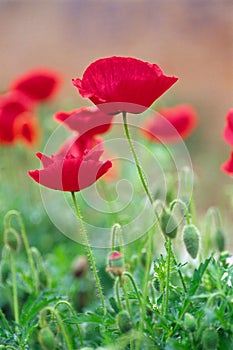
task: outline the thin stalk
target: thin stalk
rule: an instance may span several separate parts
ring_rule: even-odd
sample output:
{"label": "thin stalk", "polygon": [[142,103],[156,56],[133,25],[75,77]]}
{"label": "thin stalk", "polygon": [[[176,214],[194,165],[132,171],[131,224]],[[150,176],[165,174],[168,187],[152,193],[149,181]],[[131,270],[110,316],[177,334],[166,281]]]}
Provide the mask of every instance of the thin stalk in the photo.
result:
{"label": "thin stalk", "polygon": [[[60,305],[62,304],[67,306],[71,312],[72,315],[75,316],[75,312],[73,308],[70,303],[65,300],[61,300],[59,301],[55,304],[54,309],[55,309]],[[79,324],[76,322],[75,324],[76,326],[80,341],[80,345],[83,346],[83,340]]]}
{"label": "thin stalk", "polygon": [[169,296],[169,290],[170,278],[170,274],[171,256],[171,240],[172,239],[168,238],[167,243],[168,244],[167,251],[166,271],[166,275],[165,290],[165,299],[164,316],[166,316],[168,312]]}
{"label": "thin stalk", "polygon": [[127,122],[127,114],[126,112],[122,112],[124,125],[125,134],[129,144],[133,157],[134,158],[138,173],[140,179],[143,187],[151,204],[153,204],[153,199],[151,195],[145,179],[142,168],[141,166],[131,139],[131,138]]}
{"label": "thin stalk", "polygon": [[122,310],[122,306],[120,298],[119,287],[120,280],[120,276],[117,276],[117,277],[115,281],[114,288],[115,286],[114,290],[115,288],[115,295],[119,309]]}
{"label": "thin stalk", "polygon": [[9,228],[10,226],[10,221],[11,217],[15,216],[17,218],[21,234],[24,245],[28,259],[28,260],[32,274],[33,284],[35,288],[35,294],[37,295],[39,291],[39,282],[38,277],[35,266],[30,248],[25,229],[20,213],[15,210],[12,210],[8,212],[5,217],[5,224],[6,228]]}
{"label": "thin stalk", "polygon": [[103,193],[105,198],[108,203],[109,208],[113,217],[113,223],[115,223],[119,222],[119,219],[117,214],[116,213],[115,207],[113,203],[111,194],[108,189],[108,188],[104,179],[100,178],[99,181],[99,182],[101,185]]}
{"label": "thin stalk", "polygon": [[71,194],[73,202],[76,212],[78,218],[80,223],[81,231],[84,245],[85,245],[90,263],[92,268],[96,283],[97,288],[99,295],[100,300],[105,313],[106,313],[106,308],[105,304],[104,297],[101,285],[96,266],[94,256],[90,247],[90,246],[86,230],[84,225],[82,216],[76,200],[75,193],[73,192],[71,192]]}
{"label": "thin stalk", "polygon": [[123,275],[128,277],[130,280],[136,294],[137,298],[139,302],[140,307],[142,307],[142,302],[141,297],[135,282],[133,277],[130,273],[125,271],[124,273],[123,271]]}
{"label": "thin stalk", "polygon": [[17,284],[16,277],[16,271],[14,255],[13,251],[10,251],[11,270],[12,277],[13,293],[13,301],[14,315],[15,321],[18,325],[19,323],[19,313],[18,296]]}

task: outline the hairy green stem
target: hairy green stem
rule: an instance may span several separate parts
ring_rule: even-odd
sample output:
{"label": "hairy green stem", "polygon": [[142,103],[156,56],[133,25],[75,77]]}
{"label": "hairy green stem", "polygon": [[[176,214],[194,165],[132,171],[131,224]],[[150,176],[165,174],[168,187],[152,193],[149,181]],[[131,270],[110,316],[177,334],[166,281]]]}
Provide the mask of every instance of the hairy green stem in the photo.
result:
{"label": "hairy green stem", "polygon": [[164,312],[164,316],[166,316],[168,312],[169,297],[170,281],[170,274],[171,256],[171,240],[172,239],[168,238],[167,243],[168,244],[167,249],[166,269],[166,274],[165,291],[165,298],[164,302],[165,302]]}
{"label": "hairy green stem", "polygon": [[122,112],[123,116],[124,128],[127,139],[136,165],[139,177],[141,181],[143,187],[151,204],[153,204],[153,199],[151,195],[145,179],[141,166],[131,139],[131,138],[127,122],[127,114],[126,112]]}
{"label": "hairy green stem", "polygon": [[115,281],[114,288],[115,286],[114,291],[115,289],[115,295],[119,309],[122,310],[122,306],[120,298],[119,288],[120,280],[120,276],[117,276],[117,277]]}
{"label": "hairy green stem", "polygon": [[87,251],[88,256],[93,272],[95,279],[98,292],[101,303],[104,310],[104,313],[106,313],[106,309],[104,297],[101,285],[96,266],[94,256],[90,247],[90,246],[86,230],[84,225],[82,216],[76,200],[75,193],[71,191],[71,195],[78,219],[79,219],[83,242]]}
{"label": "hairy green stem", "polygon": [[16,269],[15,264],[14,253],[11,249],[10,253],[11,269],[12,278],[13,292],[13,302],[14,314],[15,322],[19,324],[19,313],[18,296],[17,284],[16,277]]}

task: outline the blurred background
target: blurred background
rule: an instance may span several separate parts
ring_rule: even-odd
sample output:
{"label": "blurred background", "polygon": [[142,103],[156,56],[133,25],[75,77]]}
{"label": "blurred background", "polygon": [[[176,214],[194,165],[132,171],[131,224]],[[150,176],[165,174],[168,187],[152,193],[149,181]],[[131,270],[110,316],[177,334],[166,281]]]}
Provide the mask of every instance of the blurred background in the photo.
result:
{"label": "blurred background", "polygon": [[210,205],[224,204],[228,199],[225,185],[230,185],[232,180],[222,173],[218,167],[229,157],[230,147],[224,144],[221,136],[227,110],[233,106],[233,0],[116,0],[43,0],[39,1],[27,0],[0,0],[0,91],[4,92],[13,78],[31,68],[38,66],[50,67],[61,72],[65,77],[63,91],[57,101],[59,108],[69,105],[75,106],[90,105],[90,101],[82,100],[70,82],[72,78],[81,77],[84,70],[91,62],[99,58],[114,55],[135,57],[159,64],[166,74],[179,77],[179,82],[160,100],[159,104],[193,103],[200,117],[198,129],[187,142],[197,177],[196,203],[198,207],[205,208]]}

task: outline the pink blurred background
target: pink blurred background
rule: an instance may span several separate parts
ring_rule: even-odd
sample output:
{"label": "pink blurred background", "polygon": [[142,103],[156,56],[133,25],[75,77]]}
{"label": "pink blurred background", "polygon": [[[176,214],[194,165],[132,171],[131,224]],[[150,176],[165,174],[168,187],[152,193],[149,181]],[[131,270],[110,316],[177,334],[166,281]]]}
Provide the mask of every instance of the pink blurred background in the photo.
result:
{"label": "pink blurred background", "polygon": [[225,116],[228,109],[233,106],[233,0],[227,0],[117,0],[63,0],[43,0],[39,1],[27,0],[0,0],[0,91],[6,90],[11,79],[30,68],[37,66],[49,66],[62,72],[66,79],[63,94],[64,99],[77,101],[77,106],[84,104],[71,84],[71,78],[80,77],[89,63],[99,58],[114,55],[131,56],[159,64],[166,74],[179,76],[179,83],[175,85],[165,97],[165,101],[193,103],[201,117],[198,129],[190,142],[190,150],[198,180],[199,195],[205,191],[208,195],[208,204],[216,204],[221,196],[218,191],[223,185],[232,183],[219,169],[220,164],[229,157],[230,148],[223,143],[221,136]]}

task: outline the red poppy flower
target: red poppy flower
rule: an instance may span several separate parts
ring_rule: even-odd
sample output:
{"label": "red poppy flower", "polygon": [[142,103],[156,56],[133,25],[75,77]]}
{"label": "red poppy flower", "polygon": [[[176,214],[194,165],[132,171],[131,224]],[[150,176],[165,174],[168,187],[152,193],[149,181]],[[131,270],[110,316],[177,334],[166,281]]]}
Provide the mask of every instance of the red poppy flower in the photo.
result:
{"label": "red poppy flower", "polygon": [[194,108],[190,105],[183,104],[172,107],[159,109],[157,113],[144,123],[141,130],[144,135],[150,139],[155,142],[162,143],[173,143],[181,141],[181,137],[183,139],[188,138],[195,128],[197,124],[198,118]]}
{"label": "red poppy flower", "polygon": [[88,98],[100,108],[109,114],[115,114],[123,111],[133,113],[140,113],[146,110],[158,98],[174,84],[178,78],[174,77],[165,76],[159,66],[133,58],[127,57],[110,57],[97,60],[90,65],[85,71],[82,79],[73,79],[73,85],[78,88],[79,92],[84,98]]}
{"label": "red poppy flower", "polygon": [[233,146],[233,108],[229,110],[226,116],[226,121],[227,123],[223,131],[223,137],[226,142],[232,146]]}
{"label": "red poppy flower", "polygon": [[39,126],[37,122],[37,117],[34,115],[33,117],[31,112],[23,112],[16,118],[13,127],[14,137],[16,141],[20,141],[24,142],[27,146],[34,146],[38,144],[39,142]]}
{"label": "red poppy flower", "polygon": [[[37,153],[38,158],[42,161],[43,169],[39,170],[29,171],[29,175],[37,182],[46,187],[57,190],[74,192],[75,191],[79,191],[91,185],[96,181],[110,169],[112,165],[110,161],[102,162],[99,159],[103,151],[89,152],[87,150],[81,154],[77,154],[76,152],[79,140],[78,138],[71,147],[67,146],[67,154],[56,154],[48,157],[40,153]],[[74,146],[75,152],[71,151]],[[72,155],[76,154],[76,156]]]}
{"label": "red poppy flower", "polygon": [[49,99],[56,93],[60,85],[61,80],[60,76],[57,72],[47,69],[35,69],[26,73],[14,80],[10,86],[10,89],[19,91],[23,93],[35,102],[42,101]]}
{"label": "red poppy flower", "polygon": [[0,97],[0,143],[9,144],[15,142],[14,125],[15,121],[22,113],[27,112],[31,110],[31,104],[27,97],[23,94],[19,92],[13,91]]}
{"label": "red poppy flower", "polygon": [[93,136],[98,134],[102,134],[106,132],[110,129],[113,117],[110,116],[104,113],[95,107],[90,107],[88,108],[84,107],[70,112],[59,112],[55,114],[55,120],[62,123],[72,130],[77,131],[81,135],[88,133],[89,136]]}
{"label": "red poppy flower", "polygon": [[231,176],[233,176],[233,152],[231,152],[230,158],[224,163],[221,165],[221,170],[227,174]]}

